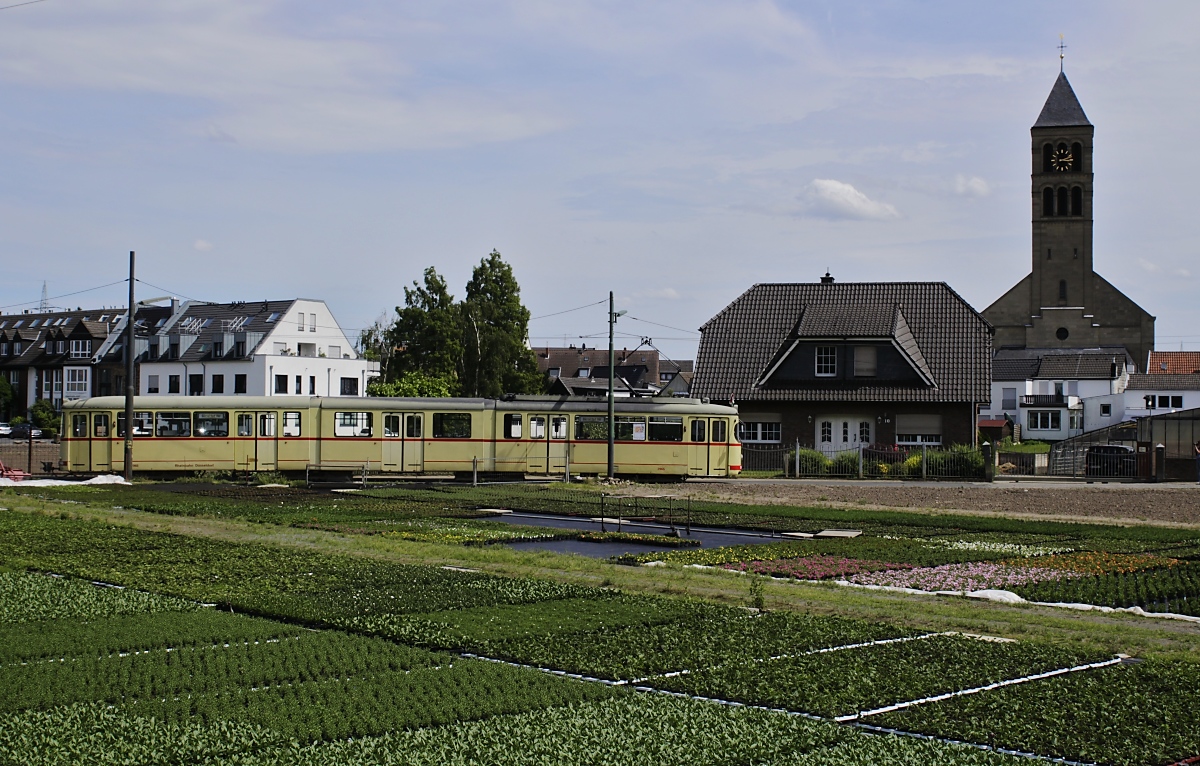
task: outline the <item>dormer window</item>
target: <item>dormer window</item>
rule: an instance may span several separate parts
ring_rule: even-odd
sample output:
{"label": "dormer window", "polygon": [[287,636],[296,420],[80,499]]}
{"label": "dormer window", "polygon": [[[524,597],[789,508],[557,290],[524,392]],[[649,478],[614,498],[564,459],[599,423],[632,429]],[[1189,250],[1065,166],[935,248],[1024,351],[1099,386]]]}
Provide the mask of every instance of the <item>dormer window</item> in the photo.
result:
{"label": "dormer window", "polygon": [[815,372],[818,377],[832,377],[837,375],[837,348],[834,346],[818,346],[816,350],[816,367]]}
{"label": "dormer window", "polygon": [[854,377],[875,377],[877,373],[877,349],[872,346],[856,346],[854,349]]}
{"label": "dormer window", "polygon": [[578,368],[577,372],[576,377],[581,378],[587,378],[591,376],[591,367],[581,367],[583,368]]}
{"label": "dormer window", "polygon": [[551,377],[556,378],[560,377],[561,372],[561,368],[558,367],[548,368],[548,376]]}

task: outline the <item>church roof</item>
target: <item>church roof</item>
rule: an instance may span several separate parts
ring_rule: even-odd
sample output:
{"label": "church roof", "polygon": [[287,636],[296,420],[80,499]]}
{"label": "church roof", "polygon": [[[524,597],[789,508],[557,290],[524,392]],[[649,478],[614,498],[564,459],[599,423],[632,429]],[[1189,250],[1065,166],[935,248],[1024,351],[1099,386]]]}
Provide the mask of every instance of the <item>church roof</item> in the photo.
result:
{"label": "church roof", "polygon": [[1072,126],[1091,126],[1074,92],[1064,73],[1060,73],[1049,96],[1033,128]]}

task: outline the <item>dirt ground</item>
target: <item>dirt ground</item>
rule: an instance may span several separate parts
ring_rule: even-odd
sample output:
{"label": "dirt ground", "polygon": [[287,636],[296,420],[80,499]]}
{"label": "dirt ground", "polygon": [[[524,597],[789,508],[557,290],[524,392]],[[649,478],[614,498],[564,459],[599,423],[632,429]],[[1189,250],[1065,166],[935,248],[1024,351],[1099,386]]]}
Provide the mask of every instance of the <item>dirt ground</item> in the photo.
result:
{"label": "dirt ground", "polygon": [[859,482],[764,481],[742,480],[721,482],[691,481],[677,485],[623,485],[609,489],[622,494],[688,496],[741,503],[914,510],[927,512],[946,511],[974,514],[1131,524],[1138,523],[1200,527],[1200,485],[1077,484],[1026,482],[998,482],[991,484],[955,484]]}

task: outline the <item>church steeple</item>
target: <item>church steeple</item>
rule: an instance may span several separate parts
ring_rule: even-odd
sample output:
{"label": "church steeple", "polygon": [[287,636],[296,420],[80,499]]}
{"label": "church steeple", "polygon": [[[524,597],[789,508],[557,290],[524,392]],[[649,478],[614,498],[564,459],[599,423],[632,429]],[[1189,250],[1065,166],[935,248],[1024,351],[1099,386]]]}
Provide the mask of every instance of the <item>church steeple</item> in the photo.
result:
{"label": "church steeple", "polygon": [[1040,114],[1033,128],[1091,126],[1071,86],[1064,73],[1060,72],[1049,96],[1046,101]]}

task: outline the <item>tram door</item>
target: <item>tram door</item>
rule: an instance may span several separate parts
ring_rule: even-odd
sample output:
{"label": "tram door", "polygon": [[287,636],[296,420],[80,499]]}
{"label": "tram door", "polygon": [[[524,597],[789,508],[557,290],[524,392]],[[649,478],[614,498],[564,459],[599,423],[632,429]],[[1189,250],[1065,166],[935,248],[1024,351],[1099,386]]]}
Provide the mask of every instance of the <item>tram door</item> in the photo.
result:
{"label": "tram door", "polygon": [[91,456],[90,454],[91,471],[95,472],[111,470],[111,453],[112,449],[110,421],[110,415],[106,413],[98,413],[93,415],[93,423],[92,438],[90,442]]}
{"label": "tram door", "polygon": [[423,471],[423,419],[421,413],[383,413],[384,433],[382,461],[384,471],[419,473]]}
{"label": "tram door", "polygon": [[568,436],[569,431],[567,415],[551,415],[550,419],[546,453],[547,457],[547,465],[546,472],[550,474],[565,473],[568,468],[568,451],[569,447]]}
{"label": "tram door", "polygon": [[236,412],[237,437],[235,441],[235,465],[239,470],[254,471],[276,470],[277,448],[276,412]]}
{"label": "tram door", "polygon": [[693,418],[690,425],[689,464],[689,475],[724,475],[728,469],[728,440],[727,421],[720,418]]}
{"label": "tram door", "polygon": [[530,442],[527,454],[527,461],[526,472],[533,474],[544,474],[548,472],[549,445],[546,415],[532,415],[529,419],[529,438]]}

